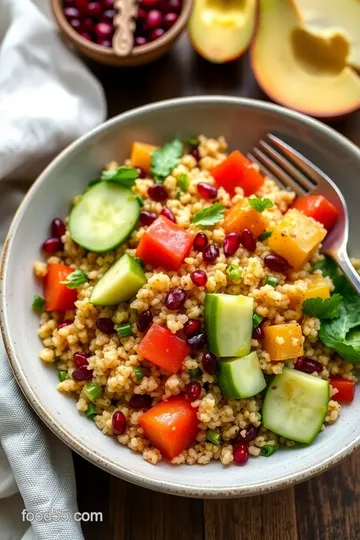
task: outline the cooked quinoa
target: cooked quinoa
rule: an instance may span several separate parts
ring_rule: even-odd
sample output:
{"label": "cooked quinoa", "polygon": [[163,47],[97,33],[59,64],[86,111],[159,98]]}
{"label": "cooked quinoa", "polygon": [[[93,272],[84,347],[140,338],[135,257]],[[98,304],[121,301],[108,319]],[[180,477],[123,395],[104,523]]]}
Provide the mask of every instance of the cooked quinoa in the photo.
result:
{"label": "cooked quinoa", "polygon": [[[112,418],[115,411],[122,411],[126,419],[126,431],[117,437],[118,442],[139,453],[150,463],[155,464],[164,457],[145,436],[139,420],[144,411],[132,409],[128,403],[134,394],[150,395],[152,407],[171,396],[183,394],[190,381],[201,384],[201,395],[190,404],[197,412],[199,431],[195,443],[170,461],[174,464],[206,464],[218,458],[224,466],[234,461],[232,440],[246,435],[246,429],[251,425],[259,429],[256,436],[248,445],[249,455],[258,457],[264,446],[293,446],[295,442],[276,435],[261,425],[263,393],[248,399],[223,399],[215,376],[205,372],[202,366],[203,350],[192,350],[177,373],[171,374],[138,355],[137,350],[145,334],[139,332],[136,325],[138,314],[151,309],[154,322],[181,337],[185,323],[190,319],[203,320],[205,293],[222,293],[253,297],[255,312],[265,319],[264,325],[272,324],[297,323],[301,325],[304,355],[320,363],[323,371],[311,375],[327,380],[336,375],[356,382],[355,367],[322,344],[318,337],[320,322],[317,318],[304,315],[301,308],[303,296],[309,285],[313,264],[322,259],[318,248],[300,270],[283,273],[270,272],[264,263],[264,257],[271,252],[266,241],[257,241],[255,251],[249,253],[241,244],[233,256],[226,257],[221,249],[225,236],[223,219],[213,226],[201,229],[192,223],[192,216],[214,202],[200,197],[197,186],[200,181],[215,185],[210,171],[227,157],[227,144],[223,136],[216,139],[199,136],[199,162],[188,152],[163,183],[168,195],[167,201],[157,202],[148,197],[148,189],[155,183],[150,177],[137,179],[132,191],[143,199],[143,210],[159,214],[164,206],[172,211],[178,225],[194,234],[202,230],[210,242],[220,245],[220,254],[213,264],[204,262],[202,253],[192,249],[178,271],[168,271],[145,265],[146,281],[131,301],[112,307],[98,307],[88,301],[94,286],[116,260],[125,253],[133,257],[146,228],[138,224],[126,243],[113,251],[99,254],[87,251],[73,242],[68,231],[62,236],[63,250],[33,265],[35,274],[39,279],[45,278],[49,264],[61,263],[84,272],[90,280],[78,288],[74,310],[64,312],[43,312],[40,317],[39,336],[44,346],[39,355],[42,361],[56,364],[57,369],[68,373],[67,378],[57,385],[58,391],[74,396],[79,413],[86,413],[91,402],[83,390],[86,381],[73,380],[72,374],[75,369],[74,354],[80,351],[88,355],[89,369],[93,370],[92,380],[102,388],[102,396],[95,400],[96,409],[95,424],[105,435],[112,436]],[[280,221],[294,200],[296,194],[281,189],[268,177],[255,196],[269,198],[275,206],[263,210],[270,230]],[[262,340],[252,339],[252,350],[256,350],[264,375],[279,375],[286,365],[292,367],[295,359],[284,362],[271,360],[269,353],[264,350]],[[111,318],[115,326],[125,323],[131,323],[133,335],[121,338],[115,332],[109,335],[97,330],[96,320],[100,317]],[[186,291],[186,302],[179,311],[168,311],[164,302],[168,292],[176,287]],[[229,208],[244,198],[243,190],[237,186],[234,197],[219,186],[216,201]],[[340,405],[336,400],[336,390],[332,389],[324,426],[334,423],[340,412]],[[204,287],[195,286],[190,276],[196,270],[205,270],[208,281]],[[241,267],[242,278],[233,282],[225,271],[230,264]],[[206,439],[209,428],[221,434],[221,443],[217,446]],[[189,180],[187,192],[179,190],[178,180],[185,173]],[[276,287],[264,283],[269,273],[277,279]],[[139,381],[133,369],[140,366],[144,375]],[[115,161],[105,167],[110,170],[119,168]],[[327,277],[329,288],[333,291],[333,282]],[[70,323],[58,327],[64,319]],[[124,165],[133,166],[128,159]],[[198,375],[192,375],[198,367]],[[296,338],[292,345],[298,345]]]}

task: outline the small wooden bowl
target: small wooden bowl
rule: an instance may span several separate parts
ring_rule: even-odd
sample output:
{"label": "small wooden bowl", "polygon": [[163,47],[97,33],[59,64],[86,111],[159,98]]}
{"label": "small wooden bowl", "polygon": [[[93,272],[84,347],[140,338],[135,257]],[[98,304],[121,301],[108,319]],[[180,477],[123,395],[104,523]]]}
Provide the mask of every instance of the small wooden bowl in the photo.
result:
{"label": "small wooden bowl", "polygon": [[51,0],[51,4],[55,17],[56,21],[63,36],[83,54],[95,61],[103,64],[121,67],[124,66],[134,66],[144,64],[153,61],[167,52],[175,42],[184,29],[191,12],[192,0],[182,0],[182,10],[176,23],[158,39],[145,45],[134,48],[130,54],[126,56],[119,56],[114,53],[113,49],[100,46],[84,38],[72,28],[65,17],[63,10],[62,0]]}

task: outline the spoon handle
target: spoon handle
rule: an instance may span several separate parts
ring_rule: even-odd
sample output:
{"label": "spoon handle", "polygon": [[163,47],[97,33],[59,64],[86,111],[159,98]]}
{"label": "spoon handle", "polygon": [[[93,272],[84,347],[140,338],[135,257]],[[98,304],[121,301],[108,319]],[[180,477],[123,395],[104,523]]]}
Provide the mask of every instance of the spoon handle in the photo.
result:
{"label": "spoon handle", "polygon": [[114,52],[119,56],[126,56],[130,54],[133,48],[135,25],[135,17],[136,19],[138,9],[137,0],[115,0],[114,4],[117,10],[117,13],[114,19],[114,23],[116,28],[112,43]]}
{"label": "spoon handle", "polygon": [[350,259],[347,253],[346,249],[340,249],[339,251],[335,251],[331,250],[327,251],[327,252],[337,263],[341,269],[345,276],[352,285],[358,294],[360,295],[360,276],[357,272],[352,264]]}

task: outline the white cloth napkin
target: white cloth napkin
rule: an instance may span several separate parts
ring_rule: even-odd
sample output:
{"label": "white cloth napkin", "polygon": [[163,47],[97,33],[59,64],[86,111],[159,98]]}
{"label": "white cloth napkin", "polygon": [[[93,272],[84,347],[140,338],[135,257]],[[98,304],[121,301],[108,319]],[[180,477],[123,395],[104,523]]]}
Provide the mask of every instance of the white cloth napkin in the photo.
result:
{"label": "white cloth napkin", "polygon": [[[53,156],[73,140],[104,120],[106,113],[105,101],[101,87],[81,62],[61,41],[52,20],[47,0],[0,0],[0,251],[12,216],[30,183]],[[70,450],[43,425],[28,405],[14,379],[0,339],[0,540],[83,540],[80,523],[71,518],[77,511],[75,480]],[[32,519],[31,524],[22,512],[24,506]],[[48,522],[46,512],[53,512],[53,518]],[[59,520],[56,512],[63,513]]]}

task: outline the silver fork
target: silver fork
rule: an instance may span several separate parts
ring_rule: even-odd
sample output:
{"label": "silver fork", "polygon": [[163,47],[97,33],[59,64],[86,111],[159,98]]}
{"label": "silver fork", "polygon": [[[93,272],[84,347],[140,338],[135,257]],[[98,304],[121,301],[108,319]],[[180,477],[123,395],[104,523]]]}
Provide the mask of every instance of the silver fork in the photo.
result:
{"label": "silver fork", "polygon": [[291,189],[299,196],[314,194],[324,195],[339,210],[339,217],[334,227],[326,237],[321,251],[335,260],[349,281],[360,295],[360,277],[354,268],[347,253],[347,249],[349,225],[349,218],[346,203],[339,189],[328,176],[300,153],[270,132],[264,140],[260,140],[258,145],[253,148],[252,152],[248,152],[248,158],[259,166],[262,171],[267,175],[274,178],[283,188]]}

